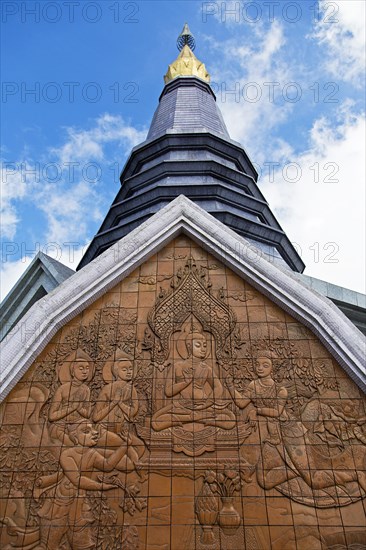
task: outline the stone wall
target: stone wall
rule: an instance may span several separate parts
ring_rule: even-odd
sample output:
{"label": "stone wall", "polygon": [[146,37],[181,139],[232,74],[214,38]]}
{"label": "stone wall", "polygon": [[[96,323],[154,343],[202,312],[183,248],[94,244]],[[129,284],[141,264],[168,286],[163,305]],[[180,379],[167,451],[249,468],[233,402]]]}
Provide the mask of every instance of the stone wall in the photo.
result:
{"label": "stone wall", "polygon": [[184,236],[178,238],[60,330],[2,405],[0,439],[2,544],[3,548],[46,549],[200,550],[289,549],[364,548],[366,477],[366,412],[364,396],[316,337],[306,328]]}

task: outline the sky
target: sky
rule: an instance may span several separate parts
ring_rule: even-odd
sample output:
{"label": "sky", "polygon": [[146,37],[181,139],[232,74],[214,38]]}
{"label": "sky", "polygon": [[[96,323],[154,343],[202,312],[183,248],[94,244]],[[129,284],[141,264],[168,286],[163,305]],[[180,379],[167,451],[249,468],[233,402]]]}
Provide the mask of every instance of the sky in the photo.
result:
{"label": "sky", "polygon": [[177,57],[176,38],[187,20],[196,40],[195,55],[204,62],[231,137],[241,143],[260,174],[258,184],[278,220],[306,264],[305,274],[365,293],[365,29],[365,1],[220,1],[216,2],[182,1],[1,1],[2,48],[1,207],[2,238],[1,293],[3,299],[40,249],[75,270],[85,248],[98,230],[119,188],[119,175],[132,147],[144,141],[163,86],[163,77],[169,64]]}

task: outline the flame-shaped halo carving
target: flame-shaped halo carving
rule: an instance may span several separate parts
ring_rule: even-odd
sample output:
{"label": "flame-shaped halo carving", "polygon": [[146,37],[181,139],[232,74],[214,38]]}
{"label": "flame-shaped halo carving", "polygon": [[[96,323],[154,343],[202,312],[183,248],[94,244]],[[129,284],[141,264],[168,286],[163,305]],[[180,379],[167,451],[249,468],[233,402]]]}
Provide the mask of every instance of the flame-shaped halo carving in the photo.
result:
{"label": "flame-shaped halo carving", "polygon": [[197,268],[194,261],[191,257],[186,264],[184,270],[178,271],[176,281],[171,283],[173,290],[168,293],[162,292],[153,309],[148,314],[148,325],[159,341],[159,345],[155,346],[154,355],[154,361],[160,363],[168,359],[170,348],[170,340],[173,333],[180,330],[185,321],[191,316],[198,320],[204,330],[212,334],[215,340],[217,359],[224,353],[226,341],[236,325],[236,318],[234,313],[228,305],[222,300],[214,297],[210,291],[210,285],[205,272],[202,268]]}

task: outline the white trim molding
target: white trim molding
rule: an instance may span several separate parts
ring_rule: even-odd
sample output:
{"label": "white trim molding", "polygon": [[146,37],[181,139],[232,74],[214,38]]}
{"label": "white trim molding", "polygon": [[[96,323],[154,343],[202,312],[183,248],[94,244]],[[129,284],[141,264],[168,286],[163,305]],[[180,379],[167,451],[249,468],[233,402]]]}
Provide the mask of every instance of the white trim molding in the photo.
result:
{"label": "white trim molding", "polygon": [[362,334],[333,303],[304,284],[291,271],[274,264],[256,247],[214,218],[186,197],[181,195],[90,263],[69,278],[49,294],[35,303],[1,343],[1,371],[0,400],[4,399],[61,327],[76,316],[179,234],[184,233],[312,331],[360,388],[366,393],[366,371],[365,360],[366,340]]}

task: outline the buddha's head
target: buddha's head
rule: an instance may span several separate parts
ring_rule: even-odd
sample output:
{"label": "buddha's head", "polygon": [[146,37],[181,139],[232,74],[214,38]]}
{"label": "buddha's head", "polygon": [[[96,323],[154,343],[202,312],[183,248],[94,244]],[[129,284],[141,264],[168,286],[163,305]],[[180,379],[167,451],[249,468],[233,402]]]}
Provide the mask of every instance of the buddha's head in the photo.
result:
{"label": "buddha's head", "polygon": [[185,342],[188,354],[188,357],[192,357],[198,359],[205,359],[207,355],[208,350],[207,339],[204,334],[194,327],[192,327],[192,331],[188,333],[187,338],[186,336]]}

